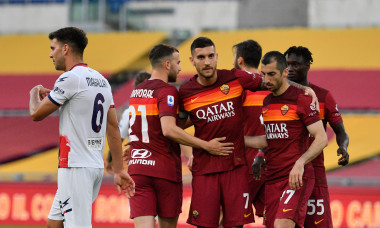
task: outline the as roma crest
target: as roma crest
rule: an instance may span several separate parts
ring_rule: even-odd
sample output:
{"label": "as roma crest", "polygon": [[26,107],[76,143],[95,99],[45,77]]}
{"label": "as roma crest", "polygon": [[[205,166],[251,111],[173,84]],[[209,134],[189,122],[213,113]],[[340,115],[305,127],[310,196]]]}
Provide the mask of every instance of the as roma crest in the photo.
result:
{"label": "as roma crest", "polygon": [[289,108],[289,106],[285,105],[284,104],[281,108],[281,112],[283,116],[284,115],[288,112]]}
{"label": "as roma crest", "polygon": [[220,85],[220,89],[223,94],[227,95],[229,93],[230,89],[229,85],[225,84],[224,83],[221,87]]}

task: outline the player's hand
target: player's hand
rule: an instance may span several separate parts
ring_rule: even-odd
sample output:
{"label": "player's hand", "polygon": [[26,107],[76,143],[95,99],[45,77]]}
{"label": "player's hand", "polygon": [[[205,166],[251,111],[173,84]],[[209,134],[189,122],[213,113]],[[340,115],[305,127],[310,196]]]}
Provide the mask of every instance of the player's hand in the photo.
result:
{"label": "player's hand", "polygon": [[256,181],[261,179],[261,168],[265,168],[263,169],[266,170],[266,162],[264,158],[265,157],[260,156],[256,156],[258,157],[255,157],[254,161],[251,167],[252,169],[253,175]]}
{"label": "player's hand", "polygon": [[42,100],[49,94],[51,90],[42,86],[43,85],[37,85],[36,87],[38,88],[40,100]]}
{"label": "player's hand", "polygon": [[319,112],[320,110],[318,99],[314,91],[314,90],[309,87],[306,87],[305,91],[305,95],[308,95],[312,97],[312,101],[311,105],[315,105],[313,106],[317,109],[315,110]]}
{"label": "player's hand", "polygon": [[341,156],[338,161],[338,165],[344,166],[348,164],[349,162],[349,155],[345,148],[339,147],[337,151],[337,156],[338,156],[342,155]]}
{"label": "player's hand", "polygon": [[303,185],[302,176],[303,178],[304,169],[304,165],[302,164],[297,160],[292,169],[289,175],[289,185],[292,190],[299,190]]}
{"label": "player's hand", "polygon": [[124,170],[119,173],[115,173],[114,176],[114,183],[119,194],[120,195],[122,191],[128,198],[131,198],[135,193],[135,184],[133,180],[128,173]]}
{"label": "player's hand", "polygon": [[193,162],[194,156],[192,155],[188,158],[187,165],[190,171],[192,171]]}
{"label": "player's hand", "polygon": [[233,148],[234,150],[233,144],[232,142],[228,142],[224,143],[221,141],[223,141],[227,138],[226,137],[222,137],[220,138],[215,138],[209,141],[208,146],[206,149],[210,154],[218,156],[227,156],[233,153]]}

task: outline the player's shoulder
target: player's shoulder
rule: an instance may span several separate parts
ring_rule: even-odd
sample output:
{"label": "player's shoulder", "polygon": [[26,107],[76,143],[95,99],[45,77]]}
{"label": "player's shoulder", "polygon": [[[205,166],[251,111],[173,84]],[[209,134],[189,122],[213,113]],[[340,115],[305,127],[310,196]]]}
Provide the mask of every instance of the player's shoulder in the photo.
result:
{"label": "player's shoulder", "polygon": [[322,93],[325,94],[329,93],[330,91],[324,88],[311,83],[309,84],[310,88],[311,88],[316,92]]}

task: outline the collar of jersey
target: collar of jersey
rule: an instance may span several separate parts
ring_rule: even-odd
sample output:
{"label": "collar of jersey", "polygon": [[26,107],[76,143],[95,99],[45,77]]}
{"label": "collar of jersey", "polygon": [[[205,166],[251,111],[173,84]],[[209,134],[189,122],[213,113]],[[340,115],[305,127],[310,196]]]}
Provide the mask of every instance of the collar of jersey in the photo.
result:
{"label": "collar of jersey", "polygon": [[74,69],[75,67],[80,66],[87,67],[89,66],[85,63],[79,63],[75,65],[70,69],[70,71]]}

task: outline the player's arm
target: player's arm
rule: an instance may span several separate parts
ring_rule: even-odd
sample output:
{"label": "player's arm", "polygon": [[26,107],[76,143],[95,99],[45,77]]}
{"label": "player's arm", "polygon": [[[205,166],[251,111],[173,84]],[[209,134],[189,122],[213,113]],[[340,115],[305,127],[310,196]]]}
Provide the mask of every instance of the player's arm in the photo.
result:
{"label": "player's arm", "polygon": [[59,108],[59,106],[53,103],[47,96],[47,95],[50,91],[50,89],[45,88],[41,85],[36,85],[38,86],[33,87],[30,92],[30,96],[29,109],[30,115],[33,121],[41,121]]}
{"label": "player's arm", "polygon": [[208,142],[204,140],[200,139],[189,134],[182,129],[176,125],[176,118],[173,116],[162,116],[160,119],[162,131],[164,136],[180,144],[202,149],[207,151],[213,155],[217,155],[226,156],[232,153],[233,149],[233,143],[225,143],[221,142],[227,137],[217,138],[213,139]]}
{"label": "player's arm", "polygon": [[244,138],[245,146],[251,148],[259,149],[263,149],[267,147],[266,135],[259,135],[257,136],[244,136]]}
{"label": "player's arm", "polygon": [[314,140],[308,149],[295,163],[290,173],[289,178],[289,184],[291,188],[297,190],[303,185],[302,180],[303,175],[304,171],[304,166],[315,158],[322,152],[323,148],[327,146],[328,142],[327,136],[324,129],[323,124],[321,120],[318,121],[307,126],[307,129],[314,138]]}
{"label": "player's arm", "polygon": [[120,195],[122,190],[128,198],[133,197],[135,190],[135,184],[129,174],[124,170],[122,158],[122,152],[120,132],[118,126],[115,108],[110,108],[107,115],[107,126],[106,133],[109,146],[112,157],[112,163],[113,167],[112,167],[114,174],[114,183]]}
{"label": "player's arm", "polygon": [[188,159],[187,164],[187,165],[190,171],[191,169],[192,171],[193,160],[192,147],[180,144],[181,151],[184,156]]}
{"label": "player's arm", "polygon": [[341,155],[341,156],[338,161],[338,164],[344,166],[348,164],[349,162],[349,153],[347,152],[347,148],[349,144],[349,137],[344,127],[343,122],[340,123],[335,125],[331,125],[332,128],[336,135],[336,141],[339,147],[337,151],[337,156]]}

